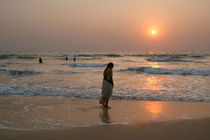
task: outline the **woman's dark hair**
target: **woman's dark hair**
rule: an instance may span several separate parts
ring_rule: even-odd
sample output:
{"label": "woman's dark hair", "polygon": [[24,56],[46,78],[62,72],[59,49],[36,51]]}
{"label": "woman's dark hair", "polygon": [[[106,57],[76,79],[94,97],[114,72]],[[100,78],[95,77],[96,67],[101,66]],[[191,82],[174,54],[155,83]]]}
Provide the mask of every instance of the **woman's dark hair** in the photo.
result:
{"label": "woman's dark hair", "polygon": [[107,68],[114,67],[114,64],[112,63],[108,63],[107,66]]}

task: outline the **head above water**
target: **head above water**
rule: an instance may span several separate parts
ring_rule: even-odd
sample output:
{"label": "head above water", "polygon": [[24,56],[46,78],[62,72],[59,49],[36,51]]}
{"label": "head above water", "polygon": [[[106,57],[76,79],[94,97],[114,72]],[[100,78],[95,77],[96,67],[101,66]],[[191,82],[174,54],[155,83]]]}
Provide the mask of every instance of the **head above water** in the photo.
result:
{"label": "head above water", "polygon": [[114,66],[114,64],[112,63],[108,63],[107,66],[107,68],[111,68],[111,70]]}

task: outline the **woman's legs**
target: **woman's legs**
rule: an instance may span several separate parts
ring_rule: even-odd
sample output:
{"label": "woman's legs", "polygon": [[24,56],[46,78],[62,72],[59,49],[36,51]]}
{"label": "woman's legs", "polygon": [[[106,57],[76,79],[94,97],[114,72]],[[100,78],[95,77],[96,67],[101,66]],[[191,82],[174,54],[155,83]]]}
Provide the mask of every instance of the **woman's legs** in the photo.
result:
{"label": "woman's legs", "polygon": [[105,106],[108,107],[109,98],[106,102]]}

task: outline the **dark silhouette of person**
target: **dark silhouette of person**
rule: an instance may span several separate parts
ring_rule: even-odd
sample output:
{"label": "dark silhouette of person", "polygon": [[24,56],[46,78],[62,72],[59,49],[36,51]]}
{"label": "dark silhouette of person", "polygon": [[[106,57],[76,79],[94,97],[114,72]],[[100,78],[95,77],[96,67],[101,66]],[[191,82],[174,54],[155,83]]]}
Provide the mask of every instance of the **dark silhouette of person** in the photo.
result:
{"label": "dark silhouette of person", "polygon": [[66,62],[68,60],[68,56],[66,56],[65,58]]}
{"label": "dark silhouette of person", "polygon": [[42,60],[41,56],[40,58],[39,56],[39,63],[43,63]]}
{"label": "dark silhouette of person", "polygon": [[107,66],[104,71],[103,76],[104,77],[102,86],[102,90],[101,94],[102,94],[100,101],[98,102],[104,106],[104,107],[109,108],[108,104],[109,100],[109,99],[112,95],[112,91],[114,86],[113,77],[112,68],[113,70],[114,64],[112,63],[108,63]]}
{"label": "dark silhouette of person", "polygon": [[73,61],[76,61],[76,56],[74,56]]}

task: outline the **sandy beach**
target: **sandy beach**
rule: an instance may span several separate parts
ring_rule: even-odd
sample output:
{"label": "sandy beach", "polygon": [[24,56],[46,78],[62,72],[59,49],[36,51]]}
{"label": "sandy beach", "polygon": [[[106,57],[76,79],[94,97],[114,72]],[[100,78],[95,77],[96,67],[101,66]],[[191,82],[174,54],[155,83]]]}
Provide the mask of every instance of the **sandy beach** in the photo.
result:
{"label": "sandy beach", "polygon": [[134,101],[112,100],[110,101],[111,109],[104,109],[98,104],[98,100],[90,99],[77,99],[61,97],[41,96],[32,96],[13,95],[9,96],[0,96],[1,125],[0,134],[0,139],[4,140],[11,139],[11,140],[38,139],[42,140],[49,139],[53,140],[62,139],[129,139],[133,140],[138,139],[167,139],[174,140],[179,139],[202,140],[210,138],[210,103],[188,102],[178,102]]}
{"label": "sandy beach", "polygon": [[0,140],[210,140],[210,0],[107,0],[32,0],[0,0],[0,134]]}
{"label": "sandy beach", "polygon": [[187,120],[165,121],[148,122],[125,126],[121,125],[94,126],[85,128],[75,128],[59,130],[44,130],[28,131],[6,130],[0,130],[0,138],[3,140],[15,140],[13,139],[20,140],[44,140],[48,139],[55,140],[65,140],[69,139],[73,140],[90,139],[97,140],[99,139],[104,140],[108,139],[113,140],[117,139],[126,140],[130,139],[131,140],[140,140],[138,139],[147,140],[175,140],[179,139],[180,140],[187,140],[185,139],[194,140],[209,140],[210,136],[210,119],[201,119],[197,120]]}

